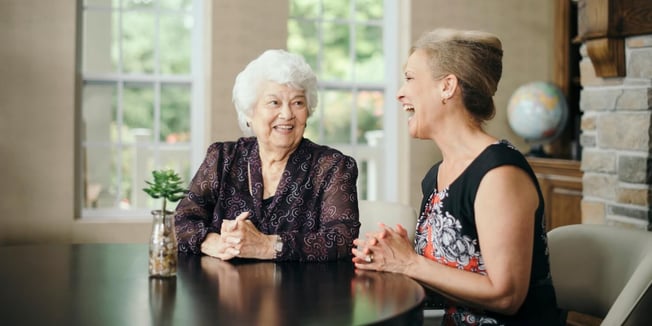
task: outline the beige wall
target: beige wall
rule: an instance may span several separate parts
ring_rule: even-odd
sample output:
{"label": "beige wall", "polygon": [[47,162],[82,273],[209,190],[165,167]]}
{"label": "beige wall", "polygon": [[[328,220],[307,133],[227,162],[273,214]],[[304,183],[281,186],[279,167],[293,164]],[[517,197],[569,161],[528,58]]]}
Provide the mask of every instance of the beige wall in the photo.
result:
{"label": "beige wall", "polygon": [[[411,0],[411,37],[413,41],[425,32],[440,27],[467,29],[478,29],[494,33],[500,37],[503,43],[504,56],[503,61],[503,75],[496,94],[494,98],[497,110],[496,116],[486,127],[487,131],[499,138],[508,139],[522,151],[527,152],[530,148],[521,138],[513,133],[508,125],[506,114],[506,108],[509,98],[518,86],[531,81],[552,79],[553,61],[554,1],[526,0],[458,0],[454,1],[440,0]],[[441,155],[433,142],[413,139],[410,143],[411,172],[410,181],[411,196],[410,203],[416,208],[420,207],[421,194],[420,183],[422,178],[434,162],[441,159]]]}
{"label": "beige wall", "polygon": [[[76,56],[75,50],[77,9],[74,0],[2,0],[0,5],[0,114],[0,204],[0,244],[38,242],[145,242],[149,234],[149,221],[79,221],[75,206],[77,160],[75,158],[76,84],[75,74]],[[413,39],[424,31],[440,26],[486,29],[501,36],[505,46],[505,62],[504,77],[496,96],[497,108],[504,108],[510,95],[517,86],[530,80],[547,79],[552,75],[552,2],[535,0],[510,0],[458,1],[412,0],[411,5],[411,21],[408,25]],[[231,90],[234,77],[247,63],[265,49],[285,47],[288,4],[287,0],[267,0],[247,1],[213,0],[205,9],[208,47],[205,52],[206,104],[210,111],[205,123],[207,130],[206,143],[218,140],[234,139],[240,135],[231,101]],[[438,159],[438,152],[433,143],[423,141],[410,141],[410,203],[418,208],[420,197],[420,181],[427,168]],[[488,129],[498,136],[514,140],[520,148],[524,145],[507,128],[504,113],[499,113]]]}
{"label": "beige wall", "polygon": [[[77,167],[75,156],[75,107],[76,23],[77,8],[74,0],[2,0],[0,4],[0,102],[0,203],[0,244],[43,242],[146,242],[150,231],[149,220],[131,221],[108,220],[92,221],[77,219],[75,195],[78,191],[75,180]],[[208,47],[204,57],[212,64],[205,65],[206,103],[211,113],[206,120],[207,135],[206,142],[237,138],[241,133],[235,122],[235,112],[231,103],[231,90],[235,75],[252,59],[268,48],[285,48],[288,2],[284,0],[268,0],[246,1],[216,0],[206,2],[205,13]]]}
{"label": "beige wall", "polygon": [[64,241],[70,238],[72,218],[74,214],[74,137],[75,91],[75,2],[69,1],[8,0],[0,2],[0,96],[0,178],[2,185],[0,189],[0,243],[11,241]]}
{"label": "beige wall", "polygon": [[209,30],[211,60],[209,70],[212,76],[220,76],[211,78],[208,87],[208,94],[211,102],[209,106],[212,114],[210,128],[210,142],[216,141],[233,140],[243,135],[237,124],[237,116],[231,100],[233,83],[237,74],[251,61],[268,48],[285,49],[287,37],[287,22],[289,11],[289,2],[285,0],[273,0],[239,1],[221,0],[212,2],[212,26]]}

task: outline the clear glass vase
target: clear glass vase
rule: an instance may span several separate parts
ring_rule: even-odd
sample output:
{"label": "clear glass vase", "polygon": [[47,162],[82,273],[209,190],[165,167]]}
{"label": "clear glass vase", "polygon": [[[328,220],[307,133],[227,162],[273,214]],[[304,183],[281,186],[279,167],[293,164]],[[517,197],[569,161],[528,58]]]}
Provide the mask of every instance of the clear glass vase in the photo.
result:
{"label": "clear glass vase", "polygon": [[155,210],[151,212],[153,217],[152,231],[149,250],[149,275],[152,277],[172,277],[176,276],[178,255],[177,250],[177,244],[174,227],[174,216],[173,212],[166,211],[164,214],[162,210]]}

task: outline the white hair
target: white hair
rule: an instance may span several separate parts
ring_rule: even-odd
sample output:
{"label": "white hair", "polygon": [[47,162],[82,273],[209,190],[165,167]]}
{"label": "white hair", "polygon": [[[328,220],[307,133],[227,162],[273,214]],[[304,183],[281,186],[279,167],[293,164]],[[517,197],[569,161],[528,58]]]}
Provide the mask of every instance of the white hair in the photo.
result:
{"label": "white hair", "polygon": [[308,116],[312,114],[318,103],[317,84],[317,79],[313,71],[302,56],[278,49],[265,51],[260,56],[249,63],[236,77],[233,89],[233,101],[238,117],[238,123],[245,136],[253,136],[253,131],[246,121],[251,115],[255,104],[260,94],[260,87],[263,82],[269,81],[288,86],[305,92]]}

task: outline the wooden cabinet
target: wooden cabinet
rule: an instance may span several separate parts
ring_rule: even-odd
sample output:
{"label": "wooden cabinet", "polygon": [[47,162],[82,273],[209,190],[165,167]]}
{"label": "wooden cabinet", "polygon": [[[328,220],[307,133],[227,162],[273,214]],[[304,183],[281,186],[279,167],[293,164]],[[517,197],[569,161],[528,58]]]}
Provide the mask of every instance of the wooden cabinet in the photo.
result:
{"label": "wooden cabinet", "polygon": [[545,215],[547,230],[550,230],[556,227],[569,224],[578,224],[582,223],[581,214],[582,186],[582,174],[579,161],[569,160],[529,157],[528,160],[536,174],[542,191],[545,203]]}
{"label": "wooden cabinet", "polygon": [[[578,224],[582,223],[581,212],[582,188],[582,174],[579,161],[571,160],[527,157],[529,162],[536,174],[542,191],[545,203],[545,209],[546,227],[548,231],[556,227],[571,224]],[[601,319],[572,311],[569,311],[566,326],[597,326],[601,324]]]}

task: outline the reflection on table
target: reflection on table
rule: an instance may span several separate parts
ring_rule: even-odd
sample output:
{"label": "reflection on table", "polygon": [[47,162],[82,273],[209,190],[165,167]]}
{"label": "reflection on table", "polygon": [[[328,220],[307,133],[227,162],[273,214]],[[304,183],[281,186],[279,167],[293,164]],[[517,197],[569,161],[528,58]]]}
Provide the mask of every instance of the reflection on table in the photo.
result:
{"label": "reflection on table", "polygon": [[49,245],[0,247],[0,316],[3,324],[35,325],[48,324],[83,325],[213,325],[217,324],[244,325],[354,325],[380,323],[387,324],[421,324],[424,289],[416,282],[404,276],[390,273],[356,272],[349,261],[325,263],[278,263],[243,260],[224,261],[204,256],[180,255],[177,278],[165,279],[149,278],[147,272],[147,245],[103,244]]}

